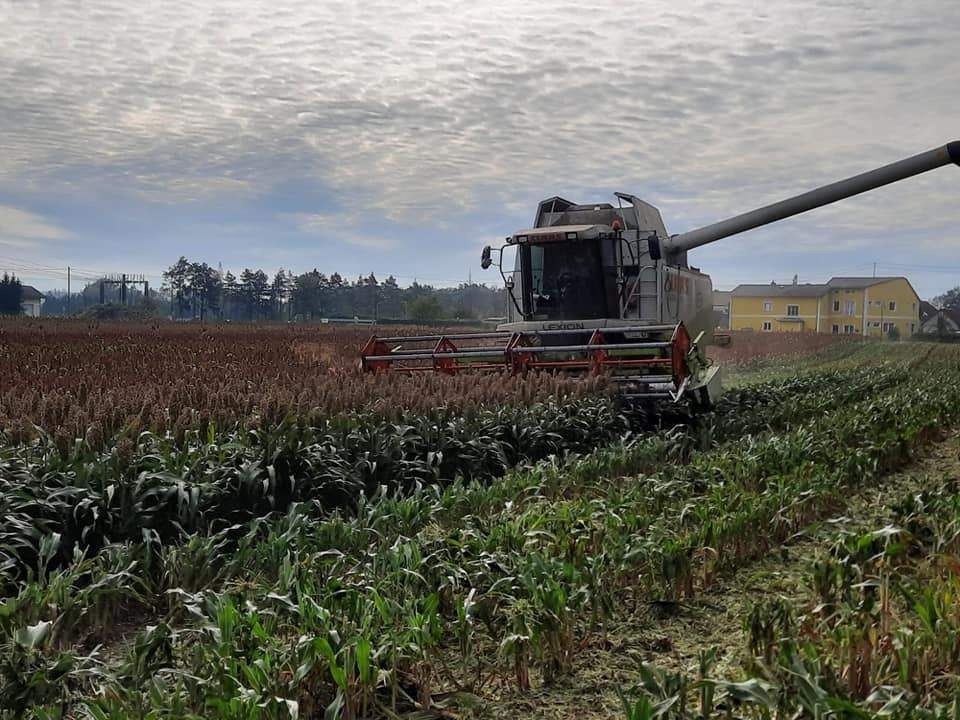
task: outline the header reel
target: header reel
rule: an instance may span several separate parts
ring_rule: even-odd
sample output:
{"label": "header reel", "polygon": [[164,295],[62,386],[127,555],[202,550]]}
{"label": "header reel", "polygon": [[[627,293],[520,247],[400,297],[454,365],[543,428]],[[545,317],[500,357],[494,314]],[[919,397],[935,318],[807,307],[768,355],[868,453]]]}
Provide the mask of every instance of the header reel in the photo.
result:
{"label": "header reel", "polygon": [[447,374],[489,371],[521,375],[534,371],[556,372],[573,375],[605,375],[615,382],[626,399],[677,402],[685,398],[709,407],[720,394],[719,367],[707,360],[698,338],[692,340],[683,322],[676,325],[657,325],[524,331],[503,331],[412,336],[371,337],[361,351],[361,368],[368,372],[439,372]]}

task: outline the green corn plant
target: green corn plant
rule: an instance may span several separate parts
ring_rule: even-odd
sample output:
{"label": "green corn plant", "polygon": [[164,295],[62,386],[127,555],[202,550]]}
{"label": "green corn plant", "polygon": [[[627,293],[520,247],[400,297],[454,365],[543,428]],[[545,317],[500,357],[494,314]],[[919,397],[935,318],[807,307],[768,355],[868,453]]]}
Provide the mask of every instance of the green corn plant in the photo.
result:
{"label": "green corn plant", "polygon": [[19,626],[0,645],[0,709],[19,718],[36,708],[53,707],[66,703],[74,692],[90,687],[91,682],[96,675],[96,656],[82,656],[70,651],[63,652],[56,649],[54,623],[45,620],[34,625]]}
{"label": "green corn plant", "polygon": [[694,593],[693,588],[693,574],[691,558],[691,550],[682,541],[668,539],[661,545],[661,577],[666,589],[667,598],[672,601],[678,601],[685,597],[692,597]]}
{"label": "green corn plant", "polygon": [[710,677],[718,659],[718,647],[698,651],[698,672],[696,685],[698,688],[700,717],[704,720],[709,720],[714,711],[714,703],[715,687]]}
{"label": "green corn plant", "polygon": [[173,662],[174,645],[176,634],[166,623],[161,623],[155,626],[148,626],[136,639],[125,668],[122,674],[142,682],[149,680],[158,670],[172,666]]}
{"label": "green corn plant", "polygon": [[618,688],[619,695],[624,711],[624,716],[625,720],[654,720],[659,714],[656,707],[653,705],[646,695],[640,695],[637,699],[632,701]]}
{"label": "green corn plant", "polygon": [[455,601],[455,623],[454,630],[462,663],[462,673],[466,678],[469,674],[469,667],[471,659],[476,659],[475,676],[469,686],[471,690],[479,687],[481,683],[482,666],[479,657],[475,657],[475,640],[474,611],[476,604],[476,589],[472,587],[466,597],[457,597]]}
{"label": "green corn plant", "polygon": [[533,634],[530,627],[533,610],[525,600],[516,600],[510,609],[510,621],[509,632],[501,640],[499,648],[501,656],[510,663],[517,687],[522,691],[530,690],[530,676],[531,642]]}

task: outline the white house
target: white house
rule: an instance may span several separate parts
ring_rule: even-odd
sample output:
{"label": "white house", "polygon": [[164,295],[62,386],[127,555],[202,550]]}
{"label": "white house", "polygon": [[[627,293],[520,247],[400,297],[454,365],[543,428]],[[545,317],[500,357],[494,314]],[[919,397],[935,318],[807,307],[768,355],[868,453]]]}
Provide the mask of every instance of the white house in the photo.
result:
{"label": "white house", "polygon": [[39,317],[41,314],[41,309],[45,296],[32,286],[28,285],[22,285],[21,302],[21,307],[25,315],[32,317]]}

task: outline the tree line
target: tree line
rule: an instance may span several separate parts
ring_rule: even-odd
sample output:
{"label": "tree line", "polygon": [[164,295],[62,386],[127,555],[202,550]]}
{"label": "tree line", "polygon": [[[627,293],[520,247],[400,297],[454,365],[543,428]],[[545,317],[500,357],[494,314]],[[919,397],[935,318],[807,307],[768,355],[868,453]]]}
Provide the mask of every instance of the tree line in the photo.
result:
{"label": "tree line", "polygon": [[21,313],[22,293],[22,286],[20,281],[15,276],[5,273],[0,280],[0,315],[16,315]]}
{"label": "tree line", "polygon": [[932,304],[939,309],[952,310],[960,310],[960,285],[940,295],[936,296],[931,299]]}
{"label": "tree line", "polygon": [[322,318],[358,318],[380,320],[480,319],[505,314],[505,292],[474,283],[463,283],[455,288],[437,288],[415,282],[403,288],[392,274],[380,282],[373,273],[351,281],[337,272],[327,274],[316,269],[298,275],[281,268],[270,276],[262,270],[245,268],[239,275],[213,268],[204,262],[192,262],[182,257],[164,273],[164,290],[170,304],[170,315],[175,318],[226,319],[247,321],[266,320],[314,320]]}
{"label": "tree line", "polygon": [[[481,319],[505,315],[507,298],[504,291],[472,282],[441,288],[415,282],[402,288],[392,274],[381,282],[373,273],[350,280],[337,272],[327,274],[317,269],[298,274],[281,268],[271,275],[260,269],[244,268],[239,275],[181,257],[163,273],[163,286],[151,287],[147,297],[139,288],[128,286],[125,303],[138,315],[184,319],[247,321],[307,321],[331,318],[422,321],[445,319]],[[100,281],[94,279],[79,291],[68,295],[62,291],[47,292],[42,314],[50,316],[95,313],[117,308],[121,300],[119,288],[110,284],[102,290],[106,305],[100,306]]]}

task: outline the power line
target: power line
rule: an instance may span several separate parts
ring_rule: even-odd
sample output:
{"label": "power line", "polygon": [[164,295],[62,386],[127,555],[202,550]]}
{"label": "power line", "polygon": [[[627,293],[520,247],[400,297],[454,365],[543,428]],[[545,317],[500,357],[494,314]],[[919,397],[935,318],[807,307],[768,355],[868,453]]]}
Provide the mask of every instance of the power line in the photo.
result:
{"label": "power line", "polygon": [[[7,256],[0,255],[0,267],[4,266],[15,267],[22,271],[47,271],[65,275],[67,264],[74,275],[97,279],[110,275],[110,271],[80,267],[67,262],[62,265],[53,265],[14,258]],[[139,273],[154,279],[161,278],[163,274]]]}
{"label": "power line", "polygon": [[19,265],[28,266],[39,269],[54,269],[59,270],[64,268],[66,266],[53,265],[38,263],[32,261],[9,257],[10,256],[0,256],[0,261],[14,263]]}
{"label": "power line", "polygon": [[23,265],[16,263],[5,263],[0,260],[0,267],[22,272],[54,274],[65,274],[65,268],[59,269],[30,266]]}
{"label": "power line", "polygon": [[[67,263],[59,266],[18,259],[0,255],[0,270],[4,267],[37,276],[61,278],[66,278],[66,271]],[[472,277],[464,278],[442,278],[433,276],[413,275],[398,275],[391,273],[384,273],[374,272],[374,274],[382,277],[391,275],[398,280],[437,283],[448,285],[468,284],[472,283]],[[111,275],[111,272],[76,266],[70,263],[71,272],[75,278],[82,279],[97,280]],[[163,282],[163,273],[140,273],[145,277]],[[345,279],[350,277],[352,273],[340,273]]]}
{"label": "power line", "polygon": [[923,271],[947,272],[956,273],[960,273],[960,267],[956,266],[944,266],[940,265],[934,266],[927,265],[905,264],[890,262],[879,263],[880,266],[893,267]]}
{"label": "power line", "polygon": [[[31,268],[25,268],[9,265],[0,264],[0,271],[5,271],[23,277],[34,277],[57,280],[66,280],[69,274],[65,271],[38,270]],[[90,281],[96,281],[100,277],[74,273],[73,276],[81,280]]]}
{"label": "power line", "polygon": [[[960,267],[923,265],[904,263],[878,261],[864,263],[856,265],[848,265],[837,268],[832,268],[832,274],[839,275],[865,270],[871,270],[873,277],[881,275],[884,268],[900,273],[909,272],[921,275],[931,273],[940,273],[960,275]],[[780,283],[779,279],[775,281]]]}
{"label": "power line", "polygon": [[[6,270],[22,276],[65,281],[69,280],[70,276],[84,282],[95,282],[116,274],[105,271],[99,271],[86,268],[80,268],[71,265],[69,272],[66,266],[56,266],[12,258],[5,256],[0,256],[0,270]],[[140,273],[141,276],[155,280],[163,276],[148,273]]]}
{"label": "power line", "polygon": [[[66,277],[67,273],[65,268],[57,268],[33,265],[28,265],[17,263],[6,263],[0,260],[0,269],[5,269],[32,276],[39,276]],[[100,276],[91,273],[75,272],[74,274],[80,277],[85,277],[91,279],[95,279]]]}
{"label": "power line", "polygon": [[37,270],[9,265],[0,265],[0,270],[8,272],[18,275],[23,275],[32,277],[66,278],[66,272],[58,272],[43,270]]}

